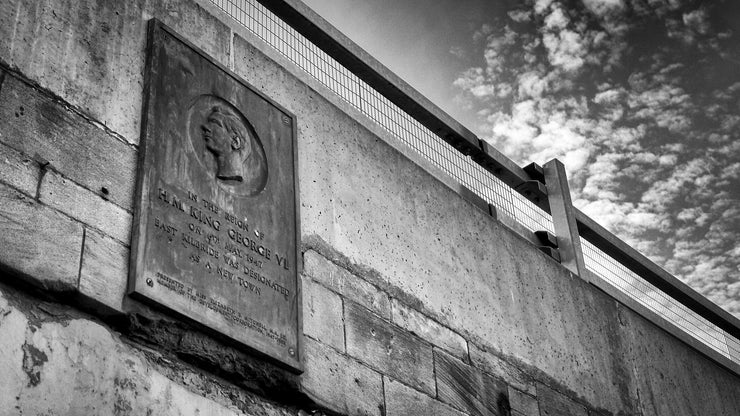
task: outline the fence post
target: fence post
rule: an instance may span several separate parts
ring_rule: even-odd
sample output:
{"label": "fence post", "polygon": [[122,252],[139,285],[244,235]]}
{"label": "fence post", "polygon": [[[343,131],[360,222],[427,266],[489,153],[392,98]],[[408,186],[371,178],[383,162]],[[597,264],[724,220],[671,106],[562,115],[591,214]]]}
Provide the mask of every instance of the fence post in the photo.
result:
{"label": "fence post", "polygon": [[550,208],[560,256],[562,265],[583,279],[588,281],[582,249],[575,216],[575,210],[573,206],[565,169],[563,163],[556,159],[552,159],[544,165],[545,180]]}

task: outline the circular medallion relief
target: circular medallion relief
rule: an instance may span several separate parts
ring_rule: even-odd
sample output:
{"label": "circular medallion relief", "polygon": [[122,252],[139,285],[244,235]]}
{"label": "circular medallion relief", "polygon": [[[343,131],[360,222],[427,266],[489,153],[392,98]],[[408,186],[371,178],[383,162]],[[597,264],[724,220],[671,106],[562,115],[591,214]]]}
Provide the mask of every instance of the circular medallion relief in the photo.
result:
{"label": "circular medallion relief", "polygon": [[211,95],[200,95],[193,100],[188,107],[186,132],[195,152],[196,157],[210,178],[216,182],[220,188],[238,196],[253,196],[259,194],[266,186],[268,175],[268,166],[263,146],[253,127],[242,113],[233,105],[222,98]]}

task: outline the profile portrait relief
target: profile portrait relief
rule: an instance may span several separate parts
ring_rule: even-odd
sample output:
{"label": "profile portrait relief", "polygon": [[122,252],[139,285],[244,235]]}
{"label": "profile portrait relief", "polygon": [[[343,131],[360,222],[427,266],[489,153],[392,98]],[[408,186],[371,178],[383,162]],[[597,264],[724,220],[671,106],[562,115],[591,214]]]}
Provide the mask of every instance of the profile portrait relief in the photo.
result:
{"label": "profile portrait relief", "polygon": [[219,105],[213,107],[207,116],[206,121],[201,127],[206,148],[215,157],[216,165],[216,178],[223,180],[240,182],[244,180],[242,169],[243,160],[249,156],[251,149],[246,128],[238,117],[226,111]]}
{"label": "profile portrait relief", "polygon": [[268,173],[267,161],[263,146],[253,126],[235,106],[223,98],[212,95],[204,95],[194,98],[188,109],[186,130],[196,158],[202,167],[219,188],[236,195],[251,196],[259,194],[266,186]]}

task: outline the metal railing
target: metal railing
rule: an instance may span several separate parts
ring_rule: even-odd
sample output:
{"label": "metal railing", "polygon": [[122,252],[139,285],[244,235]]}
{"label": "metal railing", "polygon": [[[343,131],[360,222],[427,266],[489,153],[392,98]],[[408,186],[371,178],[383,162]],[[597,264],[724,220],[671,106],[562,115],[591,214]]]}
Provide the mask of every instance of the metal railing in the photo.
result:
{"label": "metal railing", "polygon": [[624,266],[586,240],[582,240],[583,250],[587,268],[644,306],[658,314],[728,358],[740,357],[739,345],[736,339],[734,346],[728,342],[728,337],[726,333],[710,322],[658,289]]}
{"label": "metal railing", "polygon": [[[219,8],[338,96],[496,209],[497,214],[508,216],[532,232],[543,230],[554,232],[553,219],[549,212],[548,196],[538,186],[530,186],[541,178],[525,171],[449,117],[298,1],[292,0],[268,0],[264,5],[255,0],[210,0]],[[740,321],[665,272],[577,210],[576,217],[586,268],[609,284],[735,364],[740,364]]]}

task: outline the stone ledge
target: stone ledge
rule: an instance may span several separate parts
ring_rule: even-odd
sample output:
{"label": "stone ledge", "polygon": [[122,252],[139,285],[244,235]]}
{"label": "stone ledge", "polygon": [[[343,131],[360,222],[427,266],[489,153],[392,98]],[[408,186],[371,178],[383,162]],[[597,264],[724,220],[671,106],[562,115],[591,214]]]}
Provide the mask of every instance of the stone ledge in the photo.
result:
{"label": "stone ledge", "polygon": [[310,400],[300,393],[299,380],[298,376],[274,364],[261,355],[210,332],[207,333],[199,326],[161,314],[153,310],[149,310],[143,305],[130,301],[125,304],[128,314],[115,321],[115,328],[131,340],[142,345],[152,347],[184,362],[216,375],[242,388],[272,400],[291,405],[311,405]]}

